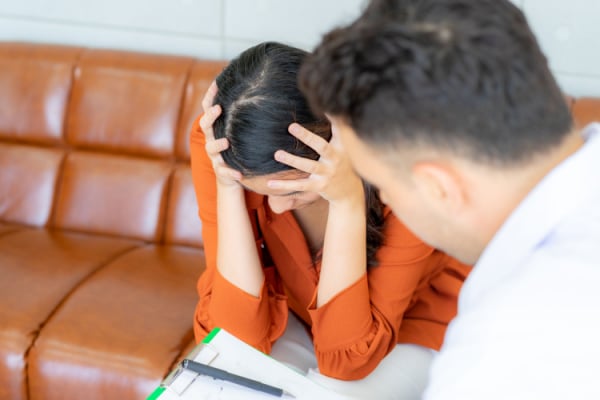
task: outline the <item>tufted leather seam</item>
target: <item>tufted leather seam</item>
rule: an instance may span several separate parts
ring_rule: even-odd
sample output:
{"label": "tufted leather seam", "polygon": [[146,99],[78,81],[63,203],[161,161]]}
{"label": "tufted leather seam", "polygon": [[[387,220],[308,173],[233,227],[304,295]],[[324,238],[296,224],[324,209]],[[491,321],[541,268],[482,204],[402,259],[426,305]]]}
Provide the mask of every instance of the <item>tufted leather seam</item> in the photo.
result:
{"label": "tufted leather seam", "polygon": [[45,225],[46,228],[54,228],[56,223],[56,216],[60,191],[62,187],[65,165],[69,156],[71,152],[69,149],[65,149],[63,156],[58,169],[55,182],[50,214],[47,221]]}
{"label": "tufted leather seam", "polygon": [[10,231],[5,231],[7,232],[0,233],[0,238],[3,237],[11,235],[17,233],[21,232],[25,226],[25,225],[21,226],[14,226],[15,229]]}
{"label": "tufted leather seam", "polygon": [[58,206],[58,200],[63,178],[66,161],[72,150],[71,149],[66,140],[66,134],[68,119],[74,84],[75,84],[75,72],[79,65],[80,60],[86,49],[81,49],[76,58],[71,69],[71,76],[70,85],[66,101],[66,110],[63,117],[63,127],[61,135],[61,146],[64,150],[63,158],[60,163],[55,183],[50,216],[49,217],[45,227],[54,227],[56,222],[55,219]]}
{"label": "tufted leather seam", "polygon": [[63,129],[61,137],[63,145],[67,145],[67,137],[66,139],[67,130],[68,118],[70,114],[71,104],[72,99],[73,89],[75,85],[75,75],[77,68],[79,68],[80,61],[86,49],[82,48],[77,55],[72,66],[71,71],[71,76],[70,85],[67,96],[66,101],[66,110],[63,117]]}
{"label": "tufted leather seam", "polygon": [[29,354],[31,350],[35,345],[43,329],[58,311],[72,295],[79,288],[92,277],[105,267],[109,265],[117,259],[126,254],[146,246],[143,242],[137,244],[133,244],[109,258],[104,263],[100,263],[97,268],[92,270],[69,290],[50,312],[44,321],[42,321],[36,331],[32,332],[33,337],[30,344],[26,350],[24,355],[25,363],[25,378],[26,398],[31,399],[31,390],[29,380],[30,373],[29,372]]}
{"label": "tufted leather seam", "polygon": [[190,61],[186,73],[184,81],[183,88],[179,104],[177,120],[175,125],[174,136],[174,143],[172,157],[174,161],[179,161],[177,157],[178,143],[179,136],[181,127],[183,123],[182,118],[184,114],[185,106],[185,101],[191,74],[193,66],[194,66],[196,62]]}
{"label": "tufted leather seam", "polygon": [[0,143],[2,144],[26,146],[42,148],[59,149],[65,148],[67,146],[63,143],[58,143],[42,141],[36,141],[29,138],[17,137],[0,137]]}
{"label": "tufted leather seam", "polygon": [[163,201],[164,203],[160,210],[158,218],[159,219],[158,223],[157,234],[155,237],[156,243],[164,245],[166,242],[166,232],[168,224],[168,220],[167,222],[169,208],[171,201],[171,193],[173,186],[174,177],[176,170],[176,164],[173,163],[164,189],[165,192]]}

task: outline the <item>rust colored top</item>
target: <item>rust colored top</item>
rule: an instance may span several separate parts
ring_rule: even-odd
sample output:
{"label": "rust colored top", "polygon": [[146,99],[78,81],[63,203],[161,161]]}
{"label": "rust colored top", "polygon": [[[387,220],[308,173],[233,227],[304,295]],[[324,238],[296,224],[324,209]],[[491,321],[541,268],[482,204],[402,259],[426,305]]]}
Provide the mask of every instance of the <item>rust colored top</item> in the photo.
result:
{"label": "rust colored top", "polygon": [[197,287],[200,299],[195,311],[194,326],[196,339],[200,341],[214,327],[221,327],[263,352],[269,353],[272,345],[284,332],[290,309],[311,328],[314,346],[320,372],[325,375],[344,380],[359,379],[369,374],[397,343],[412,343],[439,350],[448,324],[456,314],[458,293],[471,268],[424,243],[410,232],[389,210],[385,210],[384,242],[376,255],[379,265],[369,268],[362,278],[320,307],[316,308],[316,296],[321,264],[313,261],[303,233],[291,212],[276,214],[270,210],[265,196],[246,191],[246,203],[254,230],[257,246],[265,274],[265,279],[259,299],[228,282],[219,272],[216,265],[217,245],[217,205],[216,178],[204,146],[205,138],[197,120],[193,126],[190,139],[193,180],[199,208],[206,259],[206,268],[199,280]]}

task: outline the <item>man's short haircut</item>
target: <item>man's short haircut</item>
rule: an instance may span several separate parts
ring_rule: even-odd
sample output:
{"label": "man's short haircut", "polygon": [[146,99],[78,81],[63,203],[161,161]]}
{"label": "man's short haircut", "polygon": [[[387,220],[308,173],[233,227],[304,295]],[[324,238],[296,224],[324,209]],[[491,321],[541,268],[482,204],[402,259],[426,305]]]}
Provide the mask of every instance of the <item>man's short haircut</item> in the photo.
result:
{"label": "man's short haircut", "polygon": [[546,60],[521,11],[507,0],[373,0],[359,19],[350,25],[327,34],[311,56],[305,61],[300,73],[300,85],[314,110],[341,118],[352,127],[360,139],[377,148],[424,145],[434,149],[447,150],[477,162],[505,166],[523,162],[558,145],[571,129],[571,115],[563,95],[551,73]]}

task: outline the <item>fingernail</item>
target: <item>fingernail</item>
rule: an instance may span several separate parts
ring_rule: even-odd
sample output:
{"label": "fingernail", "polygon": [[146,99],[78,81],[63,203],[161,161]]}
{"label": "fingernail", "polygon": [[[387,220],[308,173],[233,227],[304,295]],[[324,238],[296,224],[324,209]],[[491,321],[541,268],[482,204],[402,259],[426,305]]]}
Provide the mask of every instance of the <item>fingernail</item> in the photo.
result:
{"label": "fingernail", "polygon": [[281,161],[285,160],[285,153],[281,151],[277,151],[275,154],[275,158],[277,161]]}
{"label": "fingernail", "polygon": [[273,188],[277,188],[279,187],[279,183],[276,181],[268,181],[267,184],[268,187]]}

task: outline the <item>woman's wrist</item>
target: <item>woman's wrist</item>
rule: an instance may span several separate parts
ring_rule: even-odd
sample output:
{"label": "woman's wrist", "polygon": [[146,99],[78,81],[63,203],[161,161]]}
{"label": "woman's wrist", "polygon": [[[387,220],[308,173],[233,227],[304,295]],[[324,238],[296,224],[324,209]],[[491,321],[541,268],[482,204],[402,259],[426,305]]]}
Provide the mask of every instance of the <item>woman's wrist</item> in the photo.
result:
{"label": "woman's wrist", "polygon": [[317,308],[325,304],[338,294],[353,284],[364,275],[366,268],[366,221],[364,196],[347,196],[344,200],[330,203],[329,208],[319,283],[317,298]]}
{"label": "woman's wrist", "polygon": [[229,184],[224,184],[217,181],[217,191],[218,195],[227,195],[225,196],[232,195],[237,196],[243,193],[244,192],[244,188],[238,183],[237,182]]}
{"label": "woman's wrist", "polygon": [[364,190],[361,183],[359,187],[355,190],[337,199],[333,199],[329,200],[330,209],[335,208],[350,210],[360,210],[364,215],[365,205],[365,199]]}
{"label": "woman's wrist", "polygon": [[217,268],[223,277],[232,284],[247,293],[258,298],[260,294],[264,279],[262,268],[256,247],[253,231],[245,201],[244,188],[238,184],[233,185],[217,183],[217,208],[218,230],[217,263]]}

